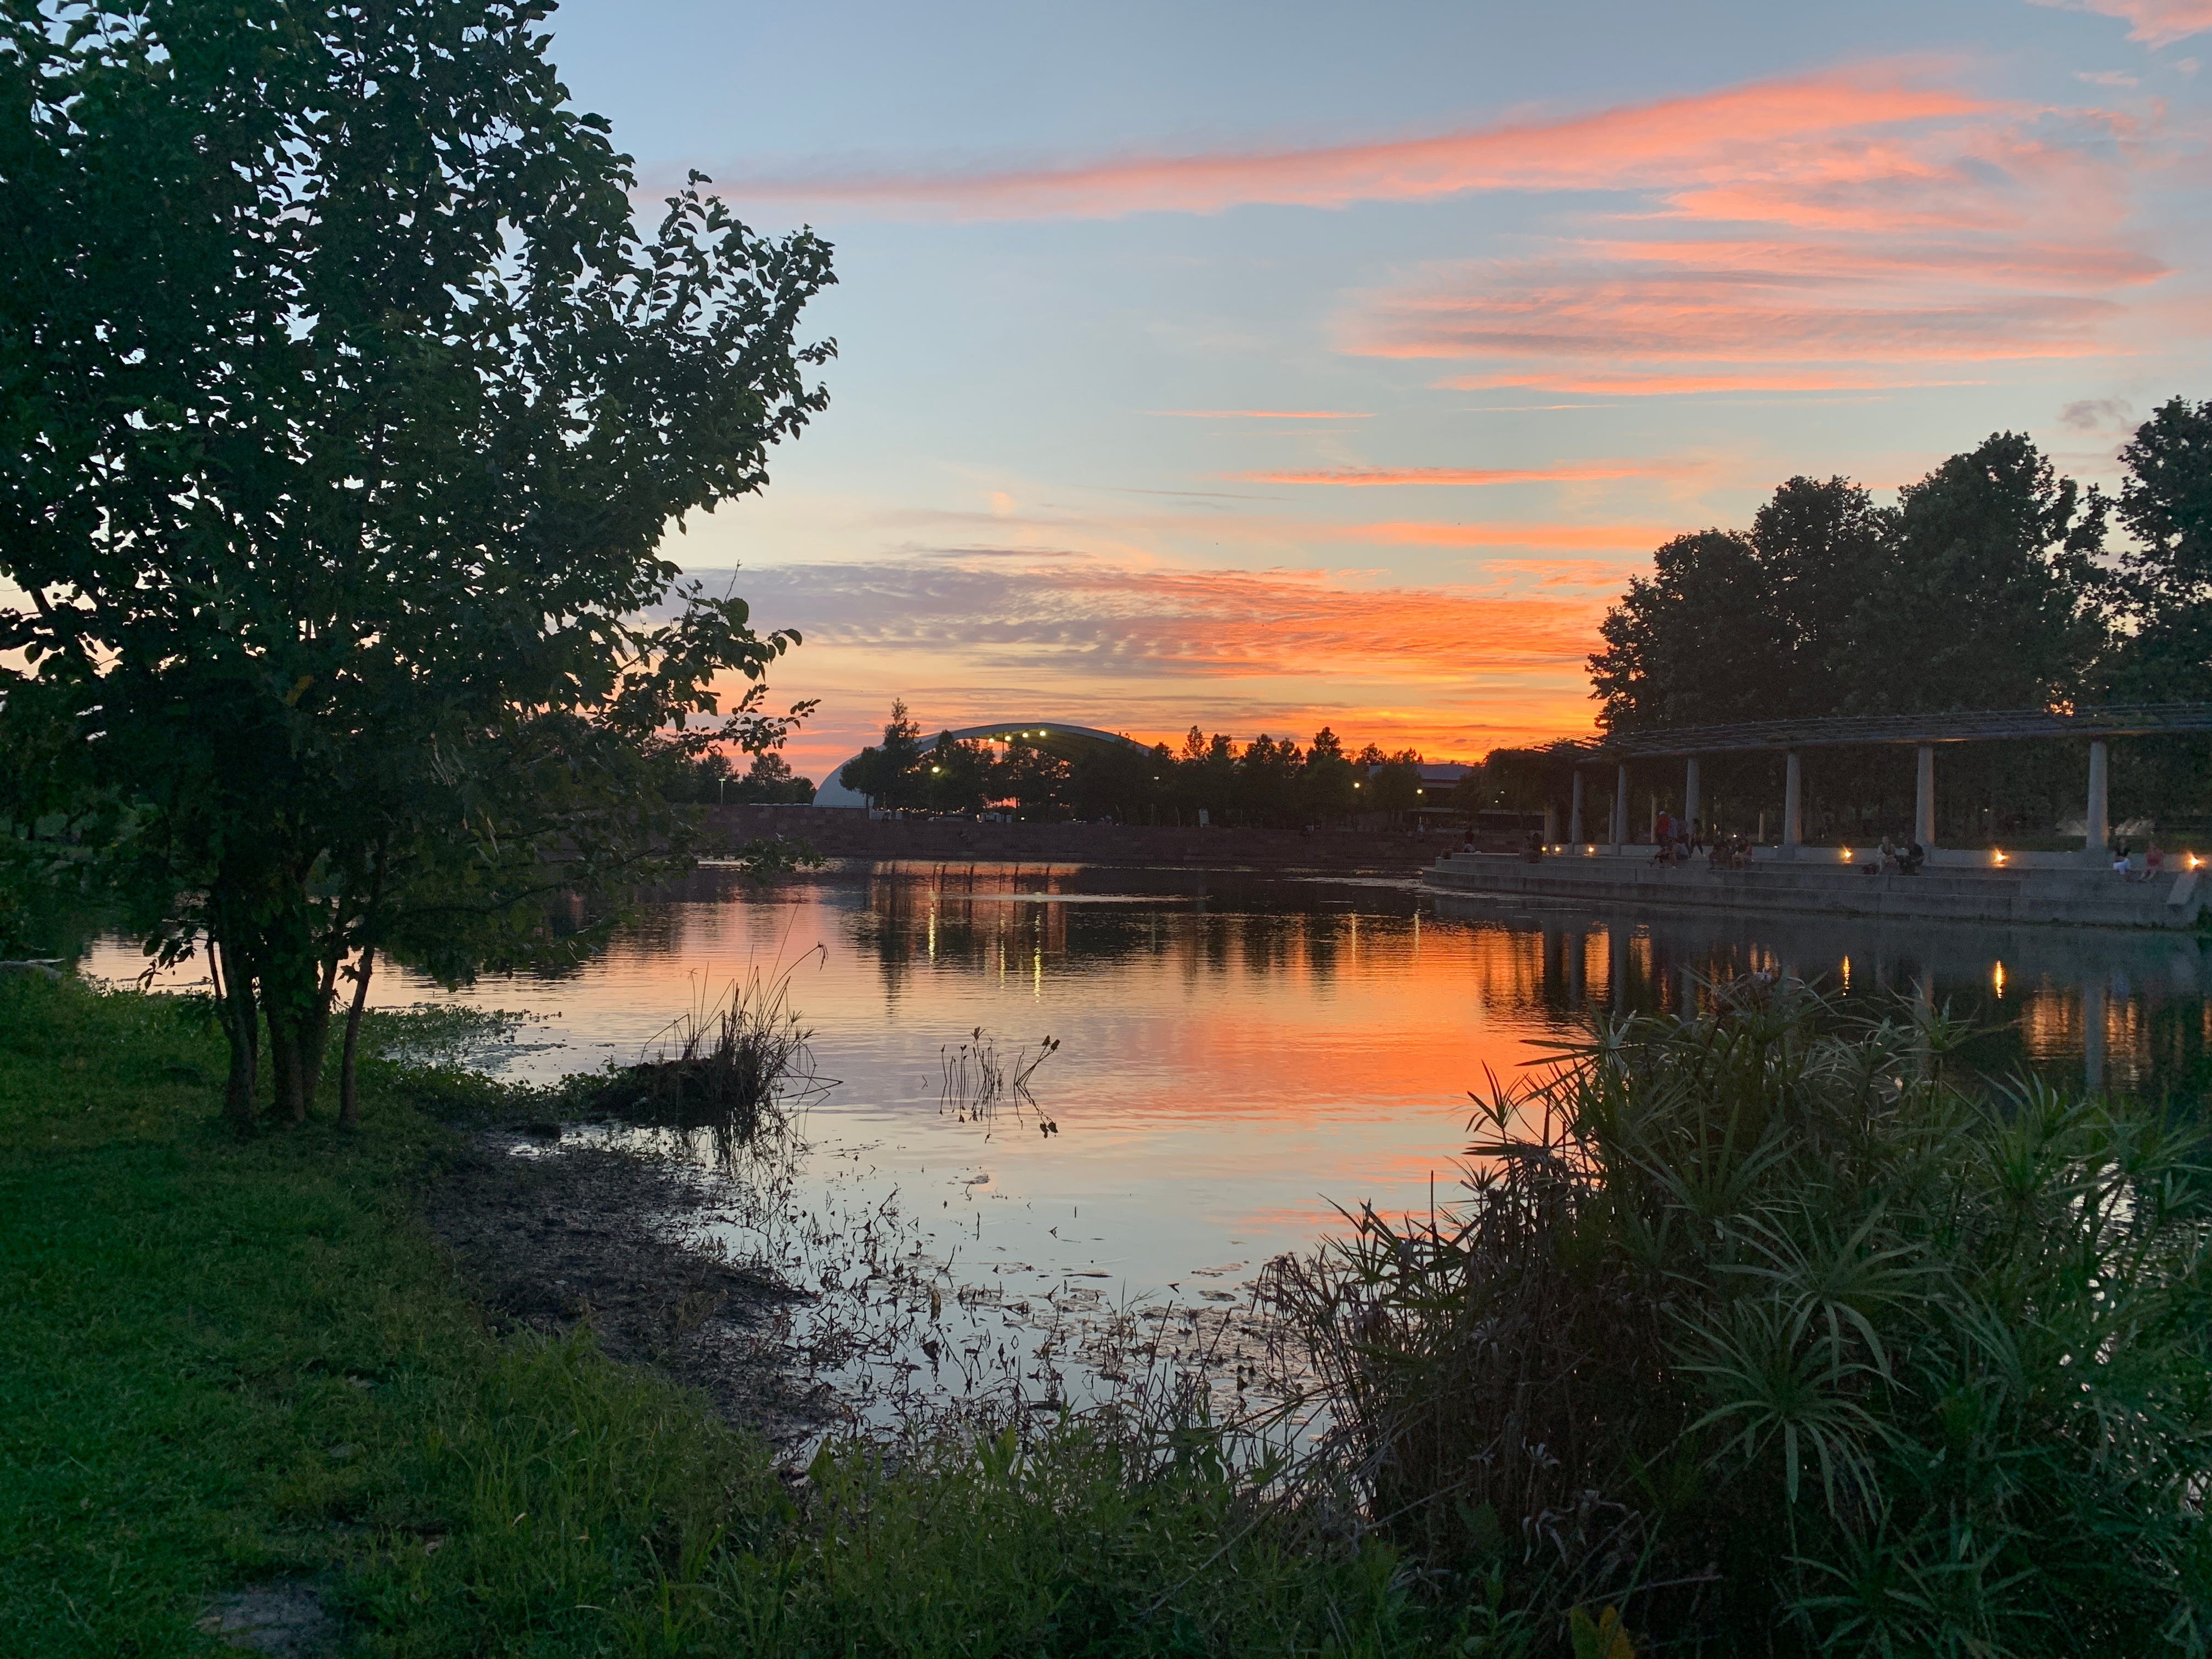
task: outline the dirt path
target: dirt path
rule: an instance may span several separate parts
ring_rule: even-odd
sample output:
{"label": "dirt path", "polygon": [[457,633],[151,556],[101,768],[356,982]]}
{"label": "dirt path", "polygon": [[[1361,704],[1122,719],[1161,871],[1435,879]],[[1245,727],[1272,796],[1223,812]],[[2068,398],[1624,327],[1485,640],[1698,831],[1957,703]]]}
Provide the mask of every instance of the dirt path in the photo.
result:
{"label": "dirt path", "polygon": [[832,1417],[826,1384],[805,1392],[793,1384],[784,1316],[802,1296],[769,1274],[734,1266],[684,1243],[672,1220],[711,1200],[704,1173],[671,1161],[574,1146],[555,1151],[553,1140],[514,1129],[477,1132],[426,1199],[426,1218],[453,1252],[473,1295],[499,1320],[550,1334],[587,1321],[611,1358],[650,1366],[705,1393],[728,1421],[760,1431],[775,1444],[791,1445]]}

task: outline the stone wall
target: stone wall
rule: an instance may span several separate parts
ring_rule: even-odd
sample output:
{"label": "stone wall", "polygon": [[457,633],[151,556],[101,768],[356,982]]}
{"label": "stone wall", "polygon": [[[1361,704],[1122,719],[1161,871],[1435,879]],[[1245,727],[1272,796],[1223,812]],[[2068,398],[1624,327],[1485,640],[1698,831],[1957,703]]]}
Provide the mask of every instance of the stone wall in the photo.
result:
{"label": "stone wall", "polygon": [[1461,842],[1455,835],[1362,830],[1301,832],[1236,829],[1152,827],[1091,823],[976,823],[957,819],[876,819],[861,809],[731,805],[709,810],[715,828],[736,840],[780,835],[802,839],[829,856],[938,863],[1097,864],[1130,866],[1270,867],[1375,872],[1418,872]]}

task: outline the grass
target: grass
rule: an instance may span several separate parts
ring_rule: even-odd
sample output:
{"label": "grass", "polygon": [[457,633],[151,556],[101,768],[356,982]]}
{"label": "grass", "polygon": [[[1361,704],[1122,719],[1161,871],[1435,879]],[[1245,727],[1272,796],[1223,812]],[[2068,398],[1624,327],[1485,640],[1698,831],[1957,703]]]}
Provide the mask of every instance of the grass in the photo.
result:
{"label": "grass", "polygon": [[350,1650],[370,1655],[1370,1655],[1485,1650],[1501,1623],[1488,1601],[1438,1593],[1382,1540],[1318,1529],[1268,1504],[1222,1464],[1202,1425],[1155,1441],[1073,1420],[1029,1437],[910,1445],[893,1468],[865,1446],[830,1448],[797,1486],[777,1479],[763,1449],[672,1384],[606,1361],[586,1334],[553,1342],[489,1331],[415,1216],[415,1196],[454,1140],[447,1119],[496,1104],[494,1091],[451,1073],[380,1060],[364,1068],[362,1129],[342,1135],[326,1120],[240,1143],[219,1125],[222,1042],[189,1002],[0,975],[0,1649],[12,1657],[215,1652],[198,1622],[213,1598],[250,1584],[307,1582],[343,1619]]}

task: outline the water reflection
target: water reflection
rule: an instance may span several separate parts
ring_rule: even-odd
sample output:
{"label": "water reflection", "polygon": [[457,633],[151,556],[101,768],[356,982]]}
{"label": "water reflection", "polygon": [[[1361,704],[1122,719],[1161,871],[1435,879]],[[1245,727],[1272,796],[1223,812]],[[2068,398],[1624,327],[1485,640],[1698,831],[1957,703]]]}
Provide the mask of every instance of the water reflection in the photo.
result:
{"label": "water reflection", "polygon": [[[1820,980],[1858,1008],[1898,996],[1950,1006],[1989,1027],[1966,1058],[1993,1073],[2023,1066],[2124,1090],[2197,1096],[2212,1079],[2212,1012],[2203,993],[2203,946],[2192,937],[1672,913],[1633,914],[1420,897],[1408,883],[1293,880],[1218,872],[853,866],[757,894],[711,869],[656,898],[588,960],[557,973],[487,978],[458,1000],[539,1014],[537,1043],[513,1069],[538,1078],[637,1057],[675,1015],[757,969],[803,962],[791,988],[824,1073],[844,1080],[805,1127],[815,1152],[797,1181],[846,1206],[898,1198],[931,1254],[987,1274],[1018,1263],[1029,1291],[1084,1278],[1119,1297],[1235,1286],[1273,1251],[1305,1246],[1342,1205],[1415,1209],[1455,1183],[1470,1089],[1513,1072],[1544,1042],[1583,1032],[1592,1011],[1686,1007],[1703,981],[1761,969]],[[1060,1133],[1046,1138],[940,1112],[941,1052],[980,1026],[1011,1047],[1054,1036],[1062,1045],[1034,1085]],[[380,1002],[444,999],[434,986],[399,971],[379,977]],[[125,979],[138,966],[127,945],[110,940],[91,952],[92,970]]]}

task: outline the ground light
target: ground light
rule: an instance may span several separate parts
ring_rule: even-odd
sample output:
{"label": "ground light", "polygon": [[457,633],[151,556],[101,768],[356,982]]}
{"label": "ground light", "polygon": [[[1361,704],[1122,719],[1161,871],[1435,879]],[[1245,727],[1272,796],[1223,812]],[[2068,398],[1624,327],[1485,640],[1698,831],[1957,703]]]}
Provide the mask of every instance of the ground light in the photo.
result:
{"label": "ground light", "polygon": [[2007,855],[2000,850],[1993,850],[1993,858],[1996,864],[2002,866],[2007,861]]}

